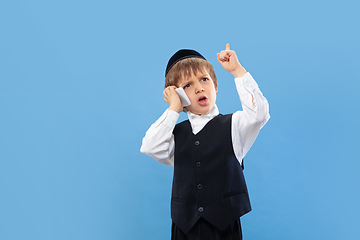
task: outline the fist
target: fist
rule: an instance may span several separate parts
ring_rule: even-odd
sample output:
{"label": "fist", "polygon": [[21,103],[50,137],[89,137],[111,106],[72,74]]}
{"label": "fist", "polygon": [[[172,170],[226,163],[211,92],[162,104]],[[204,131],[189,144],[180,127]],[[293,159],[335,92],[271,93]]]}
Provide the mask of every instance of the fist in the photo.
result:
{"label": "fist", "polygon": [[183,107],[181,103],[181,101],[176,91],[175,92],[176,86],[170,86],[164,89],[166,90],[163,91],[164,97],[164,101],[168,103],[170,105],[169,110],[171,110],[175,111],[179,113],[183,111]]}
{"label": "fist", "polygon": [[224,69],[233,74],[235,78],[238,77],[242,77],[245,75],[246,71],[239,62],[236,54],[235,51],[231,50],[230,49],[229,43],[227,44],[226,45],[226,50],[224,50],[219,53],[217,53],[217,59]]}

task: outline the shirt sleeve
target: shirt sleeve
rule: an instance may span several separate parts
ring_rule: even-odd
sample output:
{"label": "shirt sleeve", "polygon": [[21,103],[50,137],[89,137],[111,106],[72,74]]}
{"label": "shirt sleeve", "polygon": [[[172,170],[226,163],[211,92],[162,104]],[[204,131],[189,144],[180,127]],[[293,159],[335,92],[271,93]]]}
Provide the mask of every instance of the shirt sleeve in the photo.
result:
{"label": "shirt sleeve", "polygon": [[173,166],[174,164],[174,138],[173,131],[175,127],[177,121],[179,117],[179,113],[171,110],[166,110],[158,120],[153,124],[151,126],[146,133],[142,141],[142,145],[140,149],[141,152],[146,154],[162,164]]}
{"label": "shirt sleeve", "polygon": [[263,95],[258,86],[258,85],[253,78],[250,73],[246,73],[242,78],[235,78],[235,82],[242,106],[243,111],[238,111],[233,114],[232,121],[232,137],[234,152],[240,163],[247,153],[251,147],[255,140],[260,130],[266,123],[270,119],[269,110],[269,105],[267,99]]}

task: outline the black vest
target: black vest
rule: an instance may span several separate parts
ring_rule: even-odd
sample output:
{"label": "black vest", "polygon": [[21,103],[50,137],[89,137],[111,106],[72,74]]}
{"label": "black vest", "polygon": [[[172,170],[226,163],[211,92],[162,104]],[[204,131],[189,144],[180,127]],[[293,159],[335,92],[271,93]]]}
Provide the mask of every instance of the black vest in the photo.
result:
{"label": "black vest", "polygon": [[173,132],[175,137],[174,172],[171,205],[171,216],[174,223],[186,234],[191,229],[200,218],[203,218],[217,228],[222,231],[238,218],[251,210],[250,202],[242,168],[240,164],[235,156],[232,144],[231,129],[231,123],[232,115],[219,115],[210,120],[206,125],[198,134],[194,135],[189,120],[177,124]]}

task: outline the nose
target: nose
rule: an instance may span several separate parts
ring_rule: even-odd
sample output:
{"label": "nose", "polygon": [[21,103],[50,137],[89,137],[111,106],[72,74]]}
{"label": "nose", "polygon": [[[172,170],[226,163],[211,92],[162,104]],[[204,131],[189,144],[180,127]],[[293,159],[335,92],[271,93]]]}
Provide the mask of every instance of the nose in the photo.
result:
{"label": "nose", "polygon": [[204,89],[200,84],[198,85],[197,85],[195,89],[196,93],[196,94],[200,93],[204,91]]}

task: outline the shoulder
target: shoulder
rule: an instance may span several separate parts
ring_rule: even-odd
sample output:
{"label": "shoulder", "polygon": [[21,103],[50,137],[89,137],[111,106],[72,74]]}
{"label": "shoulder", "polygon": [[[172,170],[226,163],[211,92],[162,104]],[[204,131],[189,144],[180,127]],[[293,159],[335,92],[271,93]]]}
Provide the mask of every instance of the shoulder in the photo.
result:
{"label": "shoulder", "polygon": [[222,115],[224,114],[220,114],[216,116],[216,118],[215,116],[213,120],[217,121],[224,122],[230,121],[230,123],[233,115],[234,114],[228,114]]}
{"label": "shoulder", "polygon": [[189,120],[185,120],[179,123],[177,123],[175,127],[184,126],[190,124],[190,121]]}
{"label": "shoulder", "polygon": [[189,120],[185,120],[185,121],[179,123],[175,125],[175,127],[173,133],[175,133],[179,131],[181,131],[187,128],[191,127],[190,122]]}

